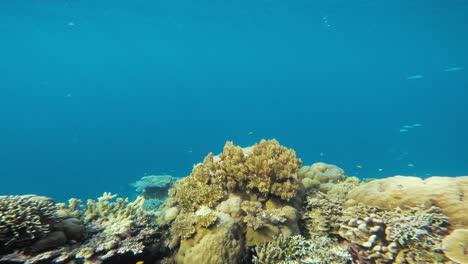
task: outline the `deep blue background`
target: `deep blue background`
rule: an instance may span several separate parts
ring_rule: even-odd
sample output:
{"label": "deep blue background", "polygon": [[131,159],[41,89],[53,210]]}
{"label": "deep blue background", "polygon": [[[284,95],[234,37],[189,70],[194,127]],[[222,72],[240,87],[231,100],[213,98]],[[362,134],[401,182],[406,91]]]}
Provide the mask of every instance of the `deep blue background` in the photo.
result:
{"label": "deep blue background", "polygon": [[[363,177],[381,177],[400,174],[421,176],[468,174],[468,75],[468,3],[464,1],[349,1],[265,0],[261,1],[169,0],[98,1],[92,0],[61,1],[60,0],[0,1],[0,194],[38,193],[64,200],[72,196],[84,198],[100,196],[105,190],[125,195],[133,189],[128,185],[147,173],[187,176],[194,163],[201,161],[209,151],[220,152],[227,139],[246,147],[262,138],[276,138],[284,145],[294,148],[306,164],[323,161],[340,165],[351,175]],[[398,132],[402,126],[416,123],[424,124],[405,133]],[[462,67],[459,71],[443,71],[451,67]],[[414,75],[423,75],[420,79],[407,80]]]}

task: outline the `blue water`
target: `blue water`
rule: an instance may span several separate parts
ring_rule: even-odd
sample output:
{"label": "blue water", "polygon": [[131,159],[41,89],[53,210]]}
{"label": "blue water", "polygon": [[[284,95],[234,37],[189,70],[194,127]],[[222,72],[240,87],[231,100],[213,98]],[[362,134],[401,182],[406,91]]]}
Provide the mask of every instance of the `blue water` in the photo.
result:
{"label": "blue water", "polygon": [[[227,139],[245,147],[265,138],[277,138],[282,144],[295,149],[305,164],[321,161],[336,164],[352,175],[377,178],[399,174],[426,177],[433,175],[468,175],[468,28],[468,1],[403,1],[297,0],[230,1],[144,0],[122,1],[95,0],[0,1],[0,194],[33,193],[50,196],[62,201],[71,197],[94,198],[106,191],[127,195],[133,191],[129,184],[146,174],[188,175],[194,163],[200,162],[209,151],[220,152]],[[400,133],[403,125],[423,124]]]}

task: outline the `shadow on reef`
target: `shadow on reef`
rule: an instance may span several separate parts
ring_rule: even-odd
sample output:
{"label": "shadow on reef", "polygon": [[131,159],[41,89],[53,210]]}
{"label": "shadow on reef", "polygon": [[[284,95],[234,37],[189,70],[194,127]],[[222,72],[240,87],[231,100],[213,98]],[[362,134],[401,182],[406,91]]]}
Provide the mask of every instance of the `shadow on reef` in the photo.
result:
{"label": "shadow on reef", "polygon": [[141,196],[130,202],[107,192],[96,201],[89,199],[85,205],[71,198],[68,205],[55,203],[50,198],[32,195],[0,197],[0,263],[195,263],[199,264],[250,263],[258,264],[295,263],[468,263],[468,231],[466,227],[468,216],[468,199],[463,199],[468,191],[468,177],[434,177],[424,180],[414,177],[398,176],[364,182],[349,176],[337,166],[320,162],[305,167],[293,150],[280,145],[276,140],[263,140],[251,147],[241,148],[228,141],[219,155],[208,154],[202,162],[195,165],[190,175],[185,178],[177,180],[169,176],[147,176],[134,184]]}

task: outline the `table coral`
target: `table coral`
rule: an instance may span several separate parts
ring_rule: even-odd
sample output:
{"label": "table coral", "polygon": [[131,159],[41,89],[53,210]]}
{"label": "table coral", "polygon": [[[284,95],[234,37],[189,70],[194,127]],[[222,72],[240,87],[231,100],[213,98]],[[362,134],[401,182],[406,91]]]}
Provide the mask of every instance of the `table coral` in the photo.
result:
{"label": "table coral", "polygon": [[168,190],[173,186],[177,179],[169,175],[149,175],[143,177],[131,185],[136,188],[136,192],[142,194],[146,200],[151,199],[157,199],[164,200],[168,195]]}

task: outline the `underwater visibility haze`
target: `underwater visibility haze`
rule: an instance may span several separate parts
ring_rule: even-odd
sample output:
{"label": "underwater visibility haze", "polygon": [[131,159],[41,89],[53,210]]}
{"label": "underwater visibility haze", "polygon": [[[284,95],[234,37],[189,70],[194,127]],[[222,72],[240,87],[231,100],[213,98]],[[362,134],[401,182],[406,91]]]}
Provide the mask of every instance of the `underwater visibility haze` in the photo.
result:
{"label": "underwater visibility haze", "polygon": [[276,138],[280,143],[294,149],[305,165],[323,161],[339,165],[349,174],[362,178],[378,178],[401,174],[425,178],[434,175],[466,175],[468,171],[467,73],[468,59],[468,3],[464,1],[301,1],[260,0],[256,1],[186,1],[182,0],[92,1],[29,1],[1,1],[0,6],[0,169],[2,194],[42,194],[64,201],[71,197],[96,197],[107,191],[126,195],[134,191],[130,184],[145,175],[162,174],[184,177],[209,152],[219,153],[228,139],[241,146],[249,146],[263,139]]}

